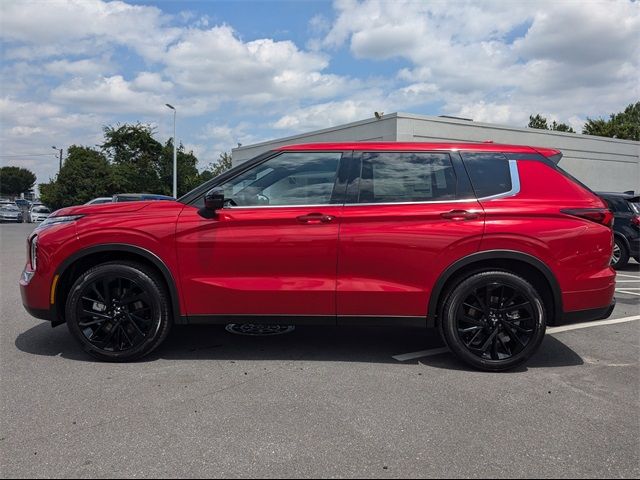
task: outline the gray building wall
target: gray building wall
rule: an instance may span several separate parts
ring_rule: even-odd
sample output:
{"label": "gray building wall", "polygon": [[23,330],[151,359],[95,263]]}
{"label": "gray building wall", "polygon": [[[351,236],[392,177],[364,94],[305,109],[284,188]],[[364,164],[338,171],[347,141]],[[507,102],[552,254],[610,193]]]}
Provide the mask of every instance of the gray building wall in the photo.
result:
{"label": "gray building wall", "polygon": [[379,120],[374,118],[303,134],[233,149],[232,156],[234,165],[240,163],[268,150],[284,145],[318,142],[361,141],[449,142],[480,142],[489,140],[499,143],[555,148],[563,152],[563,158],[560,164],[563,168],[595,190],[611,191],[640,190],[640,142],[577,134],[505,126],[439,117],[425,116],[403,113],[387,114]]}

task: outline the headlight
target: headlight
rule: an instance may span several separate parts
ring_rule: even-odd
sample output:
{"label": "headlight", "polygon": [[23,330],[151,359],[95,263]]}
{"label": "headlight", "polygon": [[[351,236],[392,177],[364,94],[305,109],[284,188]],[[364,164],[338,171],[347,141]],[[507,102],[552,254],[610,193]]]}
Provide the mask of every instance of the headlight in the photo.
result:
{"label": "headlight", "polygon": [[40,226],[41,227],[62,223],[72,222],[79,219],[83,217],[83,215],[71,215],[67,216],[61,216],[49,217],[45,220],[44,220]]}
{"label": "headlight", "polygon": [[30,243],[29,256],[29,260],[31,267],[31,269],[35,271],[37,266],[37,254],[38,236],[34,235],[31,240]]}

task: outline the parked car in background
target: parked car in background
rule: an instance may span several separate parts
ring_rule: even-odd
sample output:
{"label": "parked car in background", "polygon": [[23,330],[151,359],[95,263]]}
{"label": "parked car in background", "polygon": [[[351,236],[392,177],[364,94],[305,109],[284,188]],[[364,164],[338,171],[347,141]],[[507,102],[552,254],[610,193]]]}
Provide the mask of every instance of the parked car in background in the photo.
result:
{"label": "parked car in background", "polygon": [[640,263],[640,196],[636,195],[632,192],[619,193],[613,192],[596,192],[605,202],[614,215],[615,219],[613,228],[614,232],[614,241],[615,243],[611,260],[612,266],[616,269],[624,268],[631,257]]}
{"label": "parked car in background", "polygon": [[165,340],[173,324],[224,324],[232,322],[342,326],[369,325],[432,327],[459,358],[478,369],[501,371],[522,364],[541,347],[547,324],[608,318],[614,308],[615,272],[610,265],[613,215],[600,198],[557,166],[561,153],[553,149],[481,143],[380,143],[352,142],[284,146],[261,155],[226,172],[174,201],[123,202],[100,206],[76,206],[58,210],[29,236],[26,263],[20,282],[24,306],[34,316],[67,326],[84,351],[106,361],[131,361],[149,354]]}
{"label": "parked car in background", "polygon": [[176,200],[172,197],[163,195],[155,194],[149,194],[143,193],[141,194],[135,193],[131,194],[117,194],[113,196],[113,202],[145,201],[170,200]]}
{"label": "parked car in background", "polygon": [[85,205],[94,205],[99,204],[110,203],[114,202],[112,197],[99,197],[94,199],[93,199],[85,203]]}
{"label": "parked car in background", "polygon": [[28,221],[31,223],[36,223],[41,222],[47,219],[51,213],[50,209],[43,205],[37,205],[31,207],[28,214]]}
{"label": "parked car in background", "polygon": [[25,199],[17,199],[16,198],[15,203],[19,208],[24,209],[28,209],[31,207],[32,203],[29,201]]}
{"label": "parked car in background", "polygon": [[0,222],[4,222],[23,223],[23,215],[21,209],[14,203],[5,204],[7,203],[0,205]]}

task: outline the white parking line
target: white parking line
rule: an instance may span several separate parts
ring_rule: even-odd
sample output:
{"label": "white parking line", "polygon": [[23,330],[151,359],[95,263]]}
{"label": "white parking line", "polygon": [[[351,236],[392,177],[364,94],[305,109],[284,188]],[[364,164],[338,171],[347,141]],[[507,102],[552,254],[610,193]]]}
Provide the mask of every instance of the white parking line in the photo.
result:
{"label": "white parking line", "polygon": [[640,293],[633,292],[620,289],[616,289],[616,292],[621,293],[627,294],[630,295],[640,296]]}
{"label": "white parking line", "polygon": [[554,327],[547,328],[547,333],[552,334],[567,331],[595,327],[599,326],[617,324],[630,322],[640,320],[640,315],[635,316],[626,317],[615,319],[609,319],[597,321],[581,323],[577,324]]}
{"label": "white parking line", "polygon": [[638,283],[640,282],[640,278],[639,278],[635,280],[616,280],[616,284],[621,283]]}
{"label": "white parking line", "polygon": [[[568,331],[615,324],[631,322],[640,320],[640,315],[626,317],[615,319],[611,319],[581,323],[570,325],[554,327],[548,327],[546,331],[547,334],[553,334]],[[442,347],[437,349],[425,350],[392,356],[392,358],[400,362],[437,355],[448,352],[450,350],[446,347]]]}
{"label": "white parking line", "polygon": [[441,348],[421,351],[404,354],[398,355],[391,357],[398,361],[405,361],[413,359],[426,357],[448,352],[449,350],[446,346]]}
{"label": "white parking line", "polygon": [[617,276],[622,277],[624,277],[638,279],[640,278],[640,276],[617,273]]}

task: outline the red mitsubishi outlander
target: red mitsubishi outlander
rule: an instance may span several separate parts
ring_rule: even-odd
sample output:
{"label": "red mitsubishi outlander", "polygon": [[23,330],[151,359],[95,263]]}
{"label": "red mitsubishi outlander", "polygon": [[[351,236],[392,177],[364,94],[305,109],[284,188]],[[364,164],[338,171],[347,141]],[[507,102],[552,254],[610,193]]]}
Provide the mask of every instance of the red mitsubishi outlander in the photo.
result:
{"label": "red mitsubishi outlander", "polygon": [[72,334],[89,354],[107,361],[129,361],[143,357],[161,344],[173,324],[214,324],[234,322],[313,325],[372,325],[437,327],[451,350],[469,365],[486,370],[506,370],[526,361],[540,346],[547,325],[570,319],[594,320],[609,317],[614,306],[614,272],[609,265],[613,246],[612,215],[601,199],[557,166],[561,153],[550,149],[490,144],[382,143],[334,143],[287,146],[268,152],[221,175],[175,201],[117,203],[65,208],[54,213],[28,238],[28,260],[20,282],[24,306],[34,316],[51,321],[54,326],[66,322]]}

